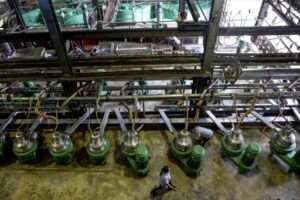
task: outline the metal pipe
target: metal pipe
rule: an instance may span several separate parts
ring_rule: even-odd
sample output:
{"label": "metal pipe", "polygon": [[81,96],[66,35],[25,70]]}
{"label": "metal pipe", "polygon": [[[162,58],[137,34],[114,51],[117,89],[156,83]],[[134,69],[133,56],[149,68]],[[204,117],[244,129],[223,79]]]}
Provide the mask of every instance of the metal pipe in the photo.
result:
{"label": "metal pipe", "polygon": [[200,139],[200,137],[204,138],[209,139],[213,136],[213,130],[203,127],[199,126],[196,126],[194,129],[195,133],[197,134]]}
{"label": "metal pipe", "polygon": [[272,156],[277,163],[281,171],[285,173],[286,174],[288,174],[290,170],[290,166],[288,164],[275,154],[272,155]]}
{"label": "metal pipe", "polygon": [[102,120],[99,132],[100,137],[103,137],[104,133],[107,123],[109,116],[111,110],[109,109],[110,108],[106,109]]}
{"label": "metal pipe", "polygon": [[[123,66],[123,72],[126,65],[125,71],[132,68],[136,69],[137,65],[145,67],[145,72],[146,74],[146,69],[153,70],[152,66],[165,66],[170,67],[171,64],[175,65],[197,66],[203,61],[203,54],[171,54],[173,55],[165,54],[155,54],[155,56],[148,54],[143,55],[101,56],[102,60],[96,57],[90,57],[70,58],[72,66],[76,69],[91,69],[99,68],[99,65],[111,70],[117,67]],[[248,66],[269,65],[275,64],[288,66],[292,65],[296,65],[300,63],[300,59],[299,54],[295,53],[291,54],[282,53],[266,54],[250,54],[241,54],[237,56],[233,54],[214,54],[213,58],[212,65],[217,66],[226,64],[231,65],[233,61],[237,61]],[[20,70],[28,69],[32,69],[36,68],[38,70],[46,68],[46,69],[59,70],[59,65],[58,60],[54,58],[50,59],[28,59],[10,59],[2,60],[0,64],[1,69],[22,69]],[[256,72],[263,72],[264,76],[273,77],[273,73],[291,73],[295,70],[294,74],[299,74],[299,69],[295,68],[270,68],[268,69],[243,69],[243,73],[249,73],[248,71],[254,72],[254,77],[259,74]],[[224,70],[220,68],[217,72],[221,73]],[[293,78],[298,78],[298,76],[294,76]]]}
{"label": "metal pipe", "polygon": [[77,95],[90,83],[87,83],[81,87],[76,91],[67,99],[66,99],[58,109],[59,110],[65,109],[63,108]]}
{"label": "metal pipe", "polygon": [[175,128],[172,126],[174,125],[172,125],[170,120],[162,109],[158,109],[159,112],[164,121],[168,128],[171,133],[175,134],[176,132]]}
{"label": "metal pipe", "polygon": [[[300,120],[300,115],[299,108],[295,107],[292,107],[292,110],[296,117],[299,122]],[[298,106],[298,105],[297,104],[297,106]]]}
{"label": "metal pipe", "polygon": [[6,88],[1,89],[0,93],[2,93],[14,86],[19,82],[17,81],[14,82],[8,86],[4,87]]}
{"label": "metal pipe", "polygon": [[[129,101],[134,101],[136,98],[140,100],[150,101],[173,100],[198,100],[202,98],[202,94],[169,94],[165,95],[137,95],[131,96],[133,95],[117,96],[99,96],[99,100],[105,102],[110,102]],[[237,100],[250,100],[258,94],[250,93],[227,93],[207,94],[203,96],[203,100],[232,100],[233,95]],[[287,91],[285,92],[265,92],[258,95],[258,98],[263,99],[275,99],[279,98],[284,99],[288,98],[296,99],[300,98],[300,92],[295,92]],[[22,101],[35,101],[39,98],[33,97],[11,97],[10,100],[15,102]],[[89,96],[84,97],[74,97],[71,101],[95,102],[95,97]],[[44,102],[51,101],[64,101],[70,97],[46,97],[42,99]],[[1,97],[0,100],[2,103],[7,102],[7,98]]]}
{"label": "metal pipe", "polygon": [[[142,86],[138,85],[140,86],[129,86],[124,90],[185,90],[192,89],[191,85],[146,85]],[[235,85],[227,84],[221,84],[215,85],[210,89],[255,89],[259,88],[263,86],[263,84],[255,83],[251,83],[247,84],[233,84]],[[0,93],[5,91],[8,90],[8,93],[37,93],[41,91],[43,89],[39,88],[10,88],[13,86],[17,83],[17,81],[12,84],[2,89],[0,89]],[[125,86],[103,86],[103,89],[100,91],[119,91]],[[289,85],[285,83],[272,83],[274,84],[269,84],[265,87],[271,89],[275,87],[279,87],[283,88]],[[55,88],[53,88],[48,90],[48,92],[59,92],[59,93],[63,92],[63,89],[59,87]],[[91,92],[94,88],[84,88],[83,92],[84,91]],[[298,82],[297,85],[300,85]]]}
{"label": "metal pipe", "polygon": [[124,134],[128,132],[127,128],[126,127],[124,119],[123,119],[121,114],[119,110],[117,109],[115,109],[115,113],[117,117],[119,124],[123,133]]}
{"label": "metal pipe", "polygon": [[38,117],[32,124],[28,130],[26,135],[30,138],[32,139],[36,139],[37,137],[36,133],[35,135],[34,133],[35,129],[39,126],[38,125],[42,123],[44,119],[43,117]]}
{"label": "metal pipe", "polygon": [[12,45],[7,42],[3,42],[5,43],[0,43],[0,49],[1,47],[4,51],[6,56],[11,56],[15,50],[14,50]]}
{"label": "metal pipe", "polygon": [[215,116],[211,111],[206,111],[207,114],[215,124],[225,135],[229,135],[231,132],[231,130],[226,129],[221,123]]}
{"label": "metal pipe", "polygon": [[276,131],[280,131],[281,129],[276,126],[269,121],[267,120],[261,115],[255,111],[253,111],[250,113],[262,122],[267,126],[272,129]]}
{"label": "metal pipe", "polygon": [[[190,25],[187,23],[180,24],[178,27],[172,28],[146,28],[141,30],[140,28],[132,29],[133,28],[113,29],[91,30],[70,29],[62,32],[65,39],[74,40],[78,40],[86,38],[95,39],[119,38],[129,37],[169,37],[170,35],[179,37],[186,36],[202,36],[206,33],[207,27],[207,23],[203,22],[199,23],[196,24],[194,23]],[[220,27],[218,34],[220,36],[230,36],[253,35],[295,35],[299,34],[299,26],[276,26],[256,27],[250,26],[248,27]],[[21,32],[15,33],[17,32],[2,34],[0,34],[0,42],[13,41],[29,41],[38,39],[41,40],[49,40],[50,36],[48,32],[44,31],[38,32],[29,32],[25,33]],[[106,13],[103,21],[105,22],[109,16]],[[112,4],[114,2],[108,2]]]}
{"label": "metal pipe", "polygon": [[[158,126],[165,126],[165,122],[158,116],[154,117],[156,118],[148,118],[138,119],[136,120],[136,124],[144,124],[145,126],[149,126],[149,125],[153,127],[153,125]],[[196,121],[192,120],[189,122],[191,125],[195,125],[210,126],[215,125],[211,118],[207,117],[204,117],[197,120]],[[248,117],[243,121],[243,125],[255,125],[260,126],[265,125],[259,119],[259,121],[255,119],[255,118],[251,116],[252,117]],[[228,125],[232,125],[232,123],[237,123],[236,118],[230,118],[230,116],[226,116],[228,117],[217,118],[220,123]],[[286,124],[284,117],[271,116],[269,117],[265,117],[265,119],[269,121],[273,121],[280,124]],[[14,125],[25,124],[30,124],[34,123],[35,119],[26,119],[28,120],[21,119],[17,119],[10,123]],[[71,125],[75,123],[78,119],[74,118],[69,118],[65,119],[60,119],[59,121],[59,125]],[[184,124],[185,120],[184,118],[172,118],[172,124],[175,125],[180,125]],[[107,124],[112,125],[120,126],[120,123],[118,119],[108,119],[108,120]],[[91,124],[97,125],[100,123],[95,119],[87,119],[86,121],[82,122],[82,124],[86,124],[90,123]],[[293,116],[284,116],[292,123],[298,123],[297,119]],[[53,125],[56,123],[51,120],[51,121],[44,121],[40,124],[47,125]],[[127,124],[131,123],[129,119],[125,118],[127,119],[123,119],[123,124]],[[0,119],[0,123],[5,121],[3,120],[5,119]]]}
{"label": "metal pipe", "polygon": [[0,127],[0,134],[3,134],[3,132],[8,125],[13,121],[14,117],[18,115],[19,113],[23,113],[19,111],[15,111],[17,112],[12,112],[8,117],[2,124]]}
{"label": "metal pipe", "polygon": [[[150,69],[149,66],[159,61],[159,65],[166,65],[168,61],[173,65],[173,59],[168,60],[166,56],[159,59],[156,59],[155,57],[156,61],[144,61],[145,66],[148,65],[149,70],[143,70],[130,68],[126,71],[91,72],[85,73],[75,73],[69,76],[59,72],[50,71],[46,73],[41,73],[37,72],[31,73],[25,73],[19,69],[15,71],[11,71],[10,73],[0,73],[0,81],[25,81],[29,80],[36,81],[77,81],[100,80],[118,81],[129,80],[175,80],[179,79],[190,80],[197,74],[198,77],[217,78],[221,80],[227,80],[223,70],[214,70],[213,72],[196,69],[180,69],[176,70],[172,69]],[[241,75],[237,80],[259,80],[272,78],[275,79],[292,79],[299,76],[300,69],[264,69],[260,70],[254,69],[243,69]],[[128,60],[120,61],[115,60],[114,66],[124,65],[129,62]],[[86,63],[81,63],[81,65],[87,67],[81,67],[82,70],[86,70],[89,65],[87,59]],[[129,65],[138,61],[133,59]],[[186,61],[174,61],[177,63],[183,63]],[[192,61],[193,62],[199,64],[199,61]],[[254,65],[254,63],[248,63],[248,65]],[[136,63],[136,65],[143,65],[140,63]],[[187,65],[188,63],[192,60],[187,60]],[[223,64],[227,63],[225,60]],[[285,62],[286,65],[289,62]],[[106,63],[108,65],[112,64]],[[91,65],[97,64],[95,63]]]}
{"label": "metal pipe", "polygon": [[95,111],[95,108],[87,108],[87,112],[82,116],[70,127],[66,129],[64,133],[67,135],[71,135],[86,119]]}

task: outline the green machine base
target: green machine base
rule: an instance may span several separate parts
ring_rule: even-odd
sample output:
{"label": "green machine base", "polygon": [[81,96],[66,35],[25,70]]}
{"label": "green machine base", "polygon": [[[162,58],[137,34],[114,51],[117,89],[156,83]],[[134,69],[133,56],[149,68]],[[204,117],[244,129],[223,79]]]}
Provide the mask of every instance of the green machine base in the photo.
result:
{"label": "green machine base", "polygon": [[87,147],[86,146],[86,151],[88,155],[89,160],[92,164],[97,165],[102,165],[106,164],[108,153],[109,155],[110,148],[110,144],[108,140],[104,138],[106,144],[104,150],[100,152],[93,152]]}
{"label": "green machine base", "polygon": [[269,143],[270,145],[271,156],[273,154],[275,154],[276,155],[290,167],[290,172],[300,173],[300,150],[296,151],[295,149],[285,149],[277,145],[277,144],[272,138]]}
{"label": "green machine base", "polygon": [[171,144],[171,150],[173,155],[182,165],[184,170],[187,174],[194,175],[198,175],[202,169],[202,160],[204,153],[204,149],[199,145],[195,145],[186,151],[181,151],[176,148],[174,141]]}
{"label": "green machine base", "polygon": [[16,151],[15,147],[14,149],[13,147],[13,151],[16,156],[18,161],[23,164],[34,164],[37,160],[37,156],[36,152],[38,148],[38,143],[35,139],[33,142],[32,140],[32,144],[31,148],[23,152]]}
{"label": "green machine base", "polygon": [[57,164],[67,165],[71,163],[73,159],[73,144],[74,143],[70,142],[70,145],[64,150],[60,152],[54,152],[50,147],[49,150],[50,154],[52,155],[53,161]]}
{"label": "green machine base", "polygon": [[130,152],[125,149],[123,145],[121,145],[121,151],[123,155],[124,156],[125,156],[137,175],[145,175],[149,172],[150,168],[149,161],[149,154],[146,147],[142,144],[140,144],[135,150]]}
{"label": "green machine base", "polygon": [[240,172],[243,173],[247,172],[253,169],[256,165],[255,160],[261,149],[260,145],[254,142],[245,147],[244,143],[240,148],[236,149],[232,148],[231,146],[226,143],[226,136],[222,138],[221,142],[222,152],[238,167]]}

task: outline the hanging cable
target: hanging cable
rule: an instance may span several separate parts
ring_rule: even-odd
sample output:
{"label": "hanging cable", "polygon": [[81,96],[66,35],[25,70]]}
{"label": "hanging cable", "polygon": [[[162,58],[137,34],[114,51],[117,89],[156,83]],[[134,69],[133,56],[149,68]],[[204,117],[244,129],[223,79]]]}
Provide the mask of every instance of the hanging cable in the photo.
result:
{"label": "hanging cable", "polygon": [[28,112],[26,118],[22,120],[22,122],[18,128],[17,129],[17,130],[21,129],[24,125],[26,120],[30,119],[29,118],[32,106],[32,100],[30,97],[29,104]]}
{"label": "hanging cable", "polygon": [[91,83],[87,83],[85,84],[72,94],[69,98],[65,100],[59,108],[59,110],[61,110],[65,108],[70,101],[82,91],[83,91],[83,90],[86,86],[90,84]]}
{"label": "hanging cable", "polygon": [[189,121],[189,112],[188,103],[188,99],[186,95],[185,98],[185,105],[186,103],[185,112],[185,128],[184,128],[187,132],[189,124],[189,123],[188,119]]}
{"label": "hanging cable", "polygon": [[256,104],[260,101],[259,94],[264,91],[267,85],[271,82],[272,82],[273,78],[270,78],[269,81],[266,82],[263,86],[259,88],[254,98],[252,99],[251,104],[249,108],[246,112],[246,113],[243,114],[241,118],[241,122],[243,122],[244,119],[253,111]]}
{"label": "hanging cable", "polygon": [[101,126],[101,120],[99,118],[99,112],[97,112],[101,109],[101,105],[99,96],[103,88],[104,81],[103,83],[103,81],[99,81],[96,85],[96,94],[95,92],[96,98],[96,112],[95,110],[96,114],[95,112],[97,123],[98,121],[99,126],[94,129],[94,131],[98,130]]}
{"label": "hanging cable", "polygon": [[50,119],[54,121],[56,125],[54,129],[54,131],[56,131],[58,127],[58,117],[56,116],[48,115],[44,113],[39,111],[39,110],[41,106],[42,100],[42,95],[46,93],[48,89],[49,90],[52,86],[54,86],[58,84],[58,82],[55,82],[51,84],[50,83],[49,87],[40,92],[40,94],[37,101],[35,106],[34,109],[35,114],[44,119]]}
{"label": "hanging cable", "polygon": [[57,129],[58,125],[58,118],[54,116],[45,114],[45,113],[39,111],[40,106],[41,108],[42,98],[42,94],[41,92],[40,96],[39,96],[35,106],[34,111],[38,116],[43,118],[44,119],[50,119],[54,121],[56,125],[54,129],[54,133]]}
{"label": "hanging cable", "polygon": [[[133,115],[129,106],[125,101],[122,101],[122,105],[124,106],[128,113],[129,119],[130,120],[132,120],[133,119]],[[122,96],[126,93],[124,92],[129,86],[130,82],[128,82],[121,88],[120,92],[120,96]]]}
{"label": "hanging cable", "polygon": [[204,100],[204,96],[217,82],[218,84],[219,79],[216,79],[214,82],[209,85],[209,87],[205,88],[201,94],[199,99],[197,103],[196,104],[196,109],[194,117],[194,121],[195,121],[199,119],[200,111],[200,106],[203,104]]}
{"label": "hanging cable", "polygon": [[90,122],[91,118],[90,117],[91,113],[90,115],[90,110],[88,107],[88,112],[89,114],[87,126],[88,128],[88,130],[91,134],[93,132],[91,126]]}
{"label": "hanging cable", "polygon": [[236,104],[237,100],[236,99],[236,95],[234,95],[232,96],[233,100],[233,106],[235,110],[236,118],[238,127],[239,126],[240,126],[239,114],[237,109]]}
{"label": "hanging cable", "polygon": [[136,95],[134,98],[134,104],[133,109],[134,117],[132,121],[132,130],[134,130],[134,129],[138,115],[137,106],[138,101],[138,97]]}

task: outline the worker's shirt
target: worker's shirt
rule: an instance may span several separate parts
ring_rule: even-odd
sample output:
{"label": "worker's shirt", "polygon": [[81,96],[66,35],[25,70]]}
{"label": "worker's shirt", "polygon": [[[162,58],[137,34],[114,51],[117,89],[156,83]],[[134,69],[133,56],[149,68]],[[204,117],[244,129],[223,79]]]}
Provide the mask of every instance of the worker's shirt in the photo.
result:
{"label": "worker's shirt", "polygon": [[160,186],[166,187],[164,186],[166,186],[170,183],[171,179],[171,177],[170,172],[166,172],[168,173],[163,173],[160,177]]}

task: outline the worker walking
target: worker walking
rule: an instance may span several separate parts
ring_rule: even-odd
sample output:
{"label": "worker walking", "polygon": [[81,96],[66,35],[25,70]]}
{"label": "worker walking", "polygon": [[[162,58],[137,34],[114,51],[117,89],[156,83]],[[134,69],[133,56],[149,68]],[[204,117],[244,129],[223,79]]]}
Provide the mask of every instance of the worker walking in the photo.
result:
{"label": "worker walking", "polygon": [[162,195],[164,192],[169,191],[171,190],[176,191],[176,186],[173,185],[171,181],[171,176],[169,167],[166,165],[161,169],[160,176],[160,182],[159,186],[152,190],[151,193],[154,196],[156,196],[160,194]]}

